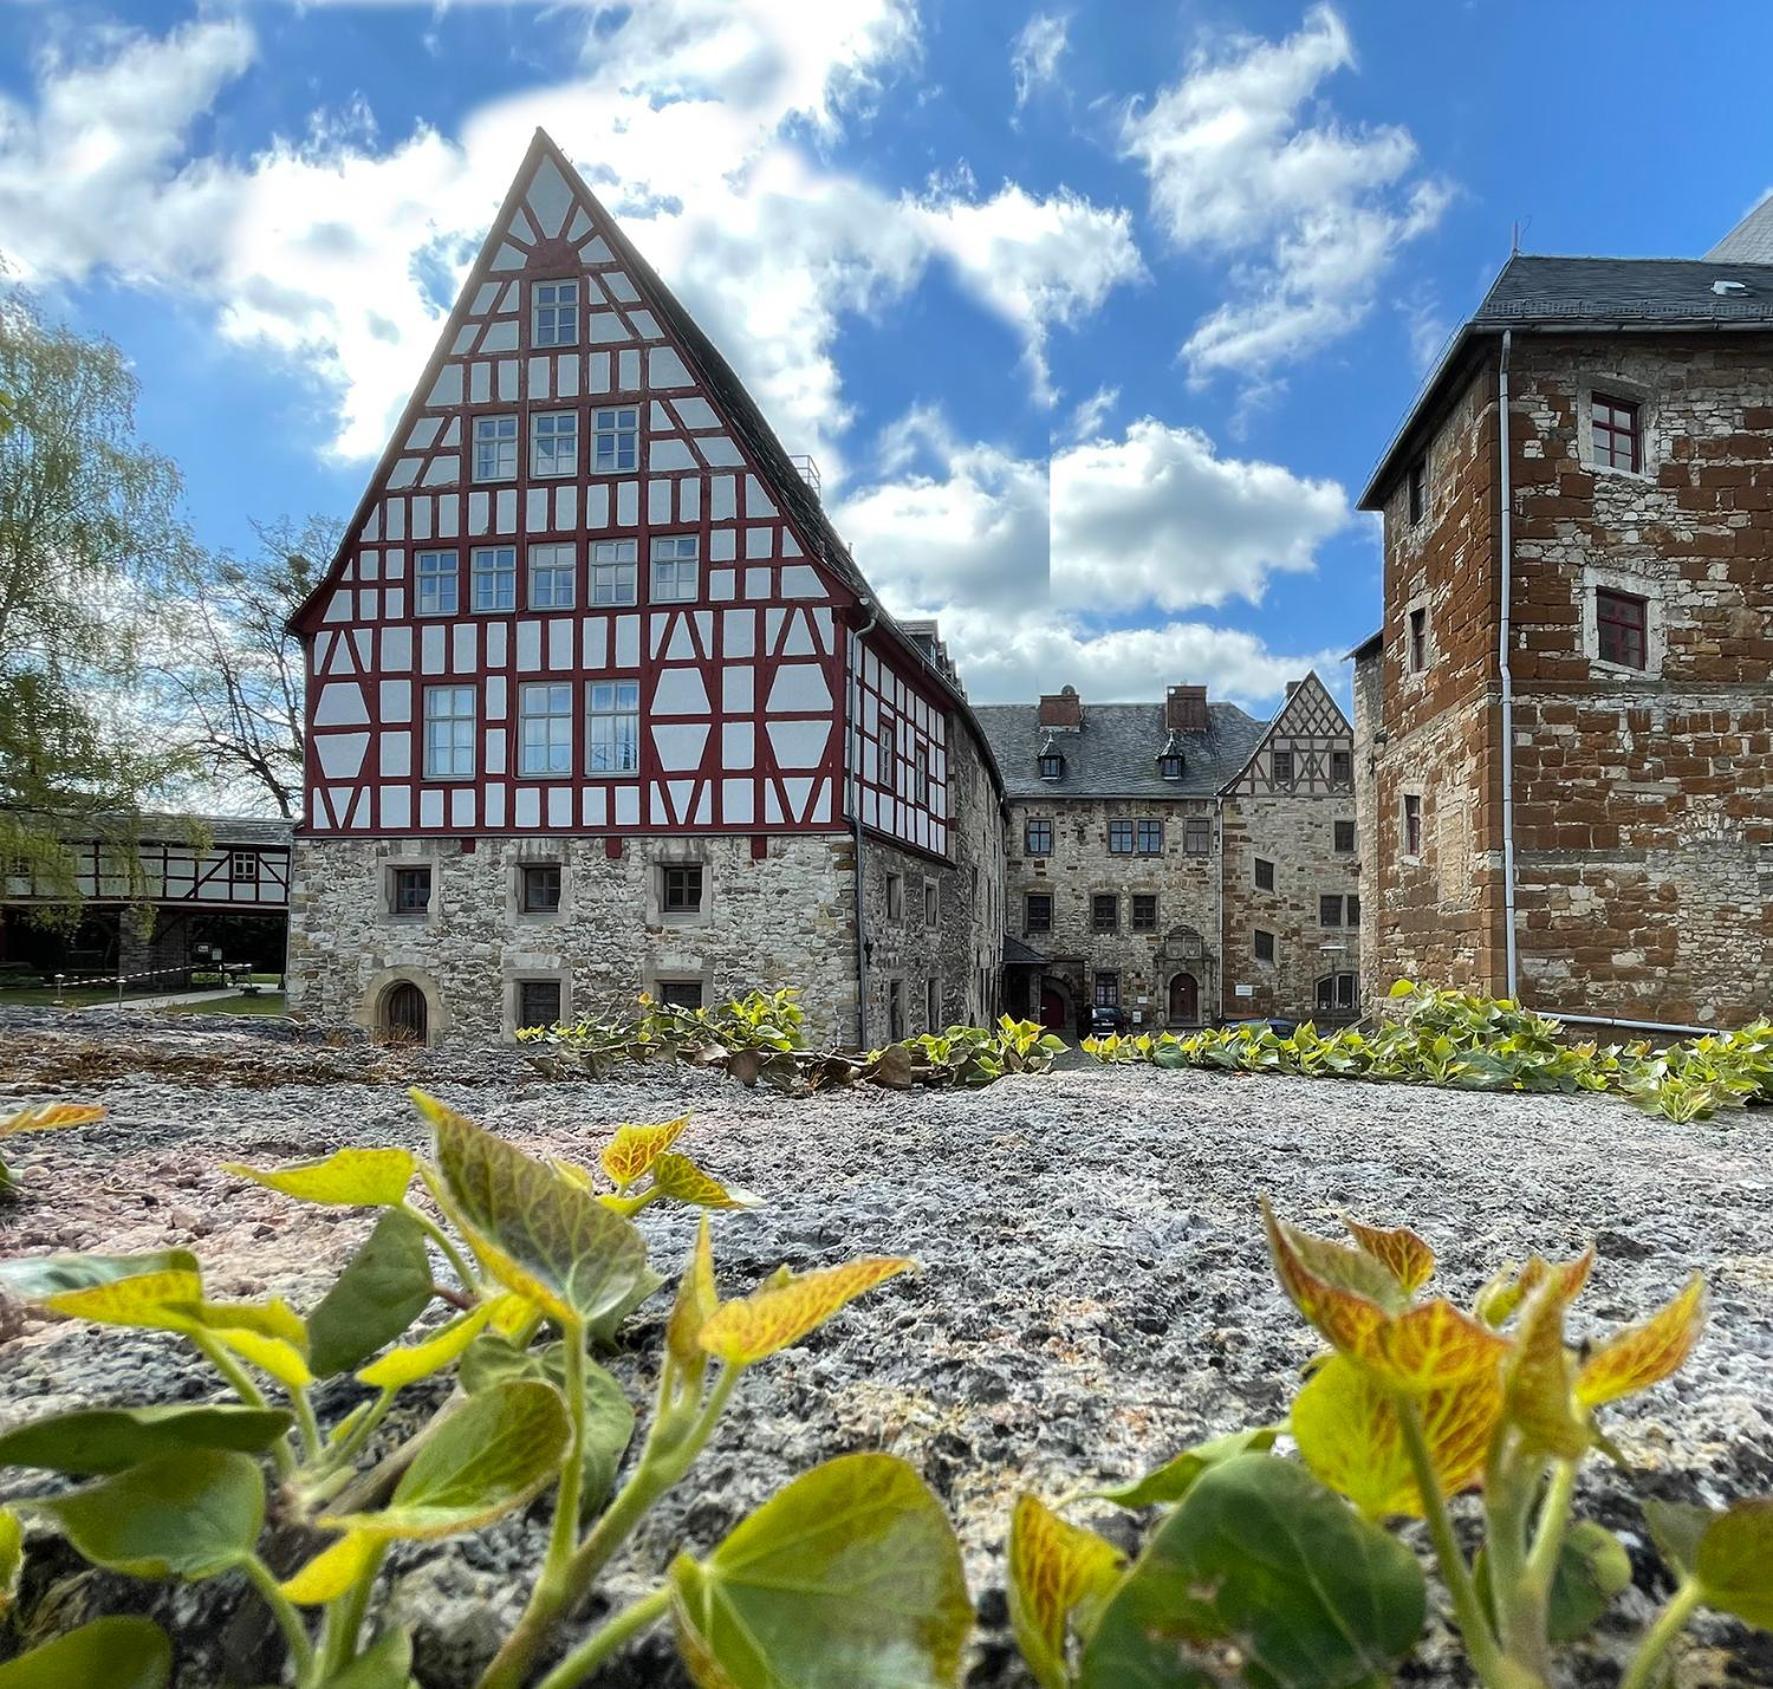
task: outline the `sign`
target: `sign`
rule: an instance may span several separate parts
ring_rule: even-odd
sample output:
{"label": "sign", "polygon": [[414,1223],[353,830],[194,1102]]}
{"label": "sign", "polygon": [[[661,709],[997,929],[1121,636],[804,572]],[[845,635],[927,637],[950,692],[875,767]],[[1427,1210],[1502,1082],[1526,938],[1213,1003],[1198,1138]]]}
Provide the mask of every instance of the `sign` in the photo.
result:
{"label": "sign", "polygon": [[1255,985],[1239,983],[1234,986],[1234,994],[1240,998],[1252,998],[1255,994]]}

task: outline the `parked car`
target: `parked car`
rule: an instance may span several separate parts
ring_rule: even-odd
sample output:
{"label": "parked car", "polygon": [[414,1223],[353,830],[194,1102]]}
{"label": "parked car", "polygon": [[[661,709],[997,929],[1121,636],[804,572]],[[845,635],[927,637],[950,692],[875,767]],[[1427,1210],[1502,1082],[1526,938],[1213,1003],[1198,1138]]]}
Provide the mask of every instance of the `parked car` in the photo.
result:
{"label": "parked car", "polygon": [[1254,1030],[1266,1028],[1281,1038],[1290,1037],[1297,1029],[1297,1022],[1282,1018],[1225,1018],[1218,1023],[1219,1029],[1228,1031],[1248,1028]]}
{"label": "parked car", "polygon": [[1116,1006],[1094,1006],[1090,1011],[1088,1031],[1091,1037],[1100,1037],[1125,1032],[1127,1025],[1124,1010]]}

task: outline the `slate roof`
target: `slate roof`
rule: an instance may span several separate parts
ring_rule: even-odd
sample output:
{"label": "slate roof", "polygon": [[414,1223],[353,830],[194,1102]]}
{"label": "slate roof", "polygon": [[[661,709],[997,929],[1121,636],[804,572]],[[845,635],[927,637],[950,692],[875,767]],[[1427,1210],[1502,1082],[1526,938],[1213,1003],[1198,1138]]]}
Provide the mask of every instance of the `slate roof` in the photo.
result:
{"label": "slate roof", "polygon": [[1014,934],[1006,933],[1003,940],[1002,963],[1007,966],[1028,966],[1045,965],[1049,958],[1027,944]]}
{"label": "slate roof", "polygon": [[[1424,384],[1399,430],[1388,444],[1359,501],[1360,509],[1378,509],[1471,367],[1477,348],[1507,329],[1522,332],[1756,331],[1773,329],[1773,211],[1770,199],[1704,259],[1556,257],[1514,254],[1503,267],[1471,318],[1463,325]],[[1717,281],[1746,283],[1747,292],[1719,294],[1712,285]],[[1765,262],[1748,256],[1765,244]],[[1737,255],[1722,255],[1733,246]]]}
{"label": "slate roof", "polygon": [[1228,702],[1208,704],[1209,730],[1179,736],[1185,761],[1183,778],[1171,782],[1159,775],[1156,759],[1169,737],[1164,703],[1089,704],[1085,702],[1082,730],[1058,730],[1052,737],[1066,760],[1063,779],[1049,782],[1038,777],[1037,758],[1049,731],[1040,725],[1038,704],[977,705],[973,710],[991,746],[1010,797],[1135,797],[1168,798],[1212,796],[1239,773],[1268,727]]}

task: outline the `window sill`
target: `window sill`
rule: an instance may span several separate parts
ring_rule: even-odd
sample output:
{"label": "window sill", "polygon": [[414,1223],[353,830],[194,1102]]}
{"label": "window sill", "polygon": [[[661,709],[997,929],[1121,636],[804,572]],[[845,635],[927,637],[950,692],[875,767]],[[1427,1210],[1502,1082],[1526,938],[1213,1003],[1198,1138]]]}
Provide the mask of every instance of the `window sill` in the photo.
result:
{"label": "window sill", "polygon": [[1599,479],[1605,477],[1651,487],[1659,485],[1658,475],[1652,471],[1626,469],[1613,465],[1586,462],[1582,465]]}
{"label": "window sill", "polygon": [[1594,656],[1589,656],[1590,679],[1652,681],[1661,679],[1660,671],[1648,668],[1641,668],[1614,662]]}

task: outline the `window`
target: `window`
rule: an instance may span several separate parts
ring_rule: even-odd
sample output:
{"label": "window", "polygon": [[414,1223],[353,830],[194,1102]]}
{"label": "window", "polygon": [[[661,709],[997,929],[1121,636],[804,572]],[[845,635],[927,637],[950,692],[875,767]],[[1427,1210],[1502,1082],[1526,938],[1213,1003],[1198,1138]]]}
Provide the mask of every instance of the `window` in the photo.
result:
{"label": "window", "polygon": [[422,915],[428,912],[431,897],[432,871],[429,866],[395,867],[392,876],[392,912],[398,915]]}
{"label": "window", "polygon": [[1118,973],[1106,972],[1096,972],[1093,978],[1093,1000],[1096,1007],[1115,1008],[1120,1005],[1120,982]]}
{"label": "window", "polygon": [[933,1032],[938,1030],[942,1025],[940,980],[934,976],[926,980],[925,997],[925,1015],[926,1029]]}
{"label": "window", "polygon": [[562,886],[562,868],[556,863],[522,865],[520,872],[521,906],[524,913],[556,913],[560,909]]}
{"label": "window", "polygon": [[913,744],[913,799],[918,806],[927,808],[929,803],[930,787],[927,745],[919,738]]}
{"label": "window", "polygon": [[552,1026],[561,1020],[561,983],[557,980],[523,980],[518,983],[517,1021],[520,1028]]}
{"label": "window", "polygon": [[1049,933],[1052,929],[1053,907],[1053,897],[1051,893],[1030,893],[1025,896],[1025,930],[1029,933]]}
{"label": "window", "polygon": [[1254,858],[1254,885],[1257,890],[1271,892],[1275,891],[1275,863],[1270,859]]}
{"label": "window", "polygon": [[638,410],[633,406],[594,409],[592,425],[592,455],[591,472],[610,473],[635,470],[638,464]]}
{"label": "window", "polygon": [[1182,778],[1185,768],[1185,757],[1180,753],[1165,750],[1158,758],[1158,766],[1160,777],[1169,781],[1177,781]]}
{"label": "window", "polygon": [[666,917],[697,914],[701,913],[704,888],[704,868],[701,863],[687,864],[668,864],[661,868],[661,911]]}
{"label": "window", "polygon": [[878,729],[878,783],[887,790],[897,792],[897,766],[896,731],[892,721],[883,717]]}
{"label": "window", "polygon": [[1325,927],[1339,927],[1343,924],[1342,919],[1343,901],[1341,895],[1320,895],[1319,925]]}
{"label": "window", "polygon": [[1405,855],[1420,856],[1422,839],[1421,816],[1421,798],[1419,794],[1410,793],[1403,796],[1402,819],[1403,846]]}
{"label": "window", "polygon": [[1112,933],[1118,930],[1118,894],[1095,894],[1092,898],[1092,931],[1099,933]]}
{"label": "window", "polygon": [[1348,894],[1345,898],[1345,924],[1352,928],[1358,928],[1360,924],[1360,897],[1355,894]]}
{"label": "window", "polygon": [[1049,819],[1030,819],[1025,822],[1025,854],[1032,856],[1043,856],[1051,854],[1053,847],[1053,822]]}
{"label": "window", "polygon": [[517,417],[511,416],[478,416],[474,421],[473,480],[478,481],[515,480],[517,469]]}
{"label": "window", "polygon": [[535,282],[531,289],[532,313],[531,345],[536,348],[576,345],[579,337],[578,286],[577,281]]}
{"label": "window", "polygon": [[1157,914],[1158,900],[1156,895],[1135,893],[1132,897],[1131,926],[1134,932],[1154,932],[1157,928]]}
{"label": "window", "polygon": [[1426,512],[1427,504],[1427,466],[1425,457],[1412,464],[1408,473],[1408,499],[1409,521],[1413,525],[1421,521]]}
{"label": "window", "polygon": [[1408,668],[1411,673],[1420,673],[1426,669],[1428,662],[1427,631],[1427,607],[1417,607],[1408,613]]}
{"label": "window", "polygon": [[1352,820],[1336,820],[1333,824],[1333,848],[1338,853],[1350,854],[1356,850],[1356,823]]}
{"label": "window", "polygon": [[904,993],[904,980],[895,978],[888,981],[888,1006],[889,1038],[895,1042],[903,1040],[906,1036]]}
{"label": "window", "polygon": [[456,551],[427,550],[416,553],[417,613],[422,616],[453,615],[459,612],[459,560]]}
{"label": "window", "polygon": [[572,741],[573,687],[568,683],[528,683],[519,688],[519,775],[567,775],[572,771]]}
{"label": "window", "polygon": [[529,578],[528,607],[533,610],[571,608],[575,602],[576,548],[569,544],[533,545],[529,552]]}
{"label": "window", "polygon": [[1357,976],[1351,972],[1341,972],[1322,977],[1315,984],[1315,1007],[1320,1012],[1333,1012],[1339,1010],[1351,1010],[1356,1006],[1357,990]]}
{"label": "window", "polygon": [[699,542],[696,536],[666,536],[654,538],[651,543],[651,573],[650,596],[653,602],[691,602],[698,596],[698,554]]}
{"label": "window", "polygon": [[634,681],[592,682],[588,689],[587,729],[588,751],[588,772],[592,774],[634,771],[638,766],[638,682]]}
{"label": "window", "polygon": [[1108,823],[1108,848],[1111,854],[1131,854],[1134,849],[1134,823],[1130,820],[1113,820]]}
{"label": "window", "polygon": [[1639,670],[1647,667],[1647,601],[1643,598],[1598,588],[1595,595],[1598,653],[1601,660]]}
{"label": "window", "polygon": [[1352,752],[1333,750],[1330,755],[1331,781],[1334,786],[1341,788],[1349,788],[1352,784]]}
{"label": "window", "polygon": [[637,581],[637,548],[635,540],[595,541],[592,548],[590,602],[594,605],[631,605],[636,603]]}
{"label": "window", "polygon": [[513,611],[516,607],[516,549],[513,545],[474,548],[471,565],[472,607],[477,612]]}
{"label": "window", "polygon": [[1159,820],[1142,819],[1137,822],[1137,847],[1140,854],[1161,854],[1163,848],[1163,823]]}
{"label": "window", "polygon": [[1276,958],[1276,944],[1275,935],[1269,931],[1258,929],[1253,932],[1253,951],[1256,961],[1260,963],[1273,964]]}
{"label": "window", "polygon": [[251,850],[234,850],[230,852],[229,875],[231,883],[256,885],[259,878],[259,858],[256,852]]}
{"label": "window", "polygon": [[889,873],[886,877],[886,906],[887,918],[891,921],[903,921],[903,880],[901,874]]}
{"label": "window", "polygon": [[704,1007],[704,989],[701,980],[661,980],[656,982],[656,997],[662,1005],[694,1011]]}
{"label": "window", "polygon": [[427,778],[461,778],[471,776],[475,768],[474,750],[476,734],[475,689],[467,686],[432,686],[424,689],[424,745],[423,772]]}
{"label": "window", "polygon": [[1063,755],[1052,749],[1043,749],[1036,760],[1039,777],[1046,781],[1058,781],[1063,777],[1065,761]]}
{"label": "window", "polygon": [[1274,785],[1291,788],[1295,780],[1294,756],[1292,750],[1274,750],[1271,755],[1271,777]]}
{"label": "window", "polygon": [[926,928],[936,928],[939,924],[939,912],[940,902],[938,882],[926,880],[923,887],[924,921]]}
{"label": "window", "polygon": [[1636,402],[1604,395],[1596,392],[1591,399],[1591,431],[1594,460],[1598,466],[1638,471],[1642,468],[1642,442],[1639,406]]}
{"label": "window", "polygon": [[1184,829],[1184,852],[1191,855],[1210,854],[1212,842],[1212,825],[1210,819],[1205,817],[1192,817],[1185,820]]}
{"label": "window", "polygon": [[574,475],[577,467],[578,414],[573,411],[538,413],[532,417],[531,474],[536,477],[558,477]]}

